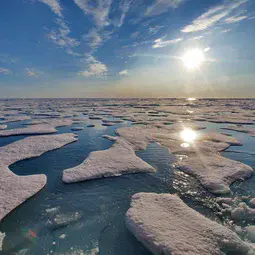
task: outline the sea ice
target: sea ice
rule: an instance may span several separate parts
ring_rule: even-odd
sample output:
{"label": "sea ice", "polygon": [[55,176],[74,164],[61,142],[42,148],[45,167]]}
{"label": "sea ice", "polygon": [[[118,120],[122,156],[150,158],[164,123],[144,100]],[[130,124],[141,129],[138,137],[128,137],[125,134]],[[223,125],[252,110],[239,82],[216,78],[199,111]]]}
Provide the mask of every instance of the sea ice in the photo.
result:
{"label": "sea ice", "polygon": [[38,125],[32,125],[24,128],[20,128],[5,130],[1,130],[0,133],[0,137],[12,136],[23,135],[32,135],[49,134],[55,133],[58,131],[53,127],[48,125],[42,124]]}
{"label": "sea ice", "polygon": [[231,213],[232,219],[238,222],[244,221],[249,222],[255,222],[255,209],[250,208],[247,204],[243,202],[244,203],[240,203],[237,208],[234,209]]}
{"label": "sea ice", "polygon": [[0,232],[0,251],[2,251],[2,244],[5,237],[5,233]]}
{"label": "sea ice", "polygon": [[123,174],[132,173],[151,172],[155,172],[155,169],[141,159],[135,155],[135,153],[133,149],[127,142],[120,138],[117,139],[113,138],[117,141],[109,149],[101,151],[97,151],[91,152],[86,160],[81,164],[75,167],[68,169],[64,170],[62,179],[65,183],[69,183],[83,181],[97,178],[119,176]]}
{"label": "sea ice", "polygon": [[232,125],[224,128],[221,129],[230,130],[231,130],[239,132],[246,133],[251,136],[255,136],[255,128],[248,128],[241,126],[236,125]]}
{"label": "sea ice", "polygon": [[31,158],[39,156],[46,152],[57,149],[65,145],[76,141],[75,134],[69,134],[49,135],[30,137],[17,141],[2,147],[0,147],[0,168],[1,172],[0,181],[0,220],[16,207],[35,194],[45,186],[46,182],[46,176],[42,174],[41,175],[19,176],[10,171],[9,166],[14,163],[22,160]]}
{"label": "sea ice", "polygon": [[176,163],[176,167],[181,170],[188,174],[192,175],[200,181],[203,187],[204,187],[210,192],[216,194],[225,194],[230,192],[229,184],[230,186],[234,181],[247,178],[251,176],[254,170],[251,167],[240,162],[228,159],[216,154],[208,155],[198,154],[198,155],[190,157]]}
{"label": "sea ice", "polygon": [[163,254],[180,255],[186,254],[193,255],[207,255],[232,254],[231,252],[238,254],[254,254],[251,247],[240,239],[236,234],[229,229],[211,220],[206,218],[196,211],[187,206],[180,198],[175,195],[166,194],[144,193],[139,193],[132,196],[131,208],[127,211],[125,219],[128,228],[140,242],[141,242],[155,255]]}
{"label": "sea ice", "polygon": [[72,120],[68,119],[49,119],[51,120],[43,121],[42,120],[42,124],[28,125],[28,126],[24,128],[20,128],[5,130],[1,130],[0,133],[0,137],[8,136],[23,135],[31,135],[50,134],[55,133],[57,132],[56,127],[59,127],[68,126],[72,124]]}

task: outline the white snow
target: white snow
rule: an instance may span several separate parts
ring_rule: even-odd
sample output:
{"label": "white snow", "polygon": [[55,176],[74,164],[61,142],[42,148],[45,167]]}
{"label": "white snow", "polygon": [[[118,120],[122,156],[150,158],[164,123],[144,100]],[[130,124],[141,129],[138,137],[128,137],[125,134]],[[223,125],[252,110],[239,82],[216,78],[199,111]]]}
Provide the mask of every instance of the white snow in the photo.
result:
{"label": "white snow", "polygon": [[31,135],[50,134],[55,133],[57,132],[56,127],[68,126],[72,124],[72,120],[68,119],[51,119],[46,121],[44,120],[43,119],[42,124],[28,125],[26,127],[22,128],[18,128],[6,130],[0,130],[0,137],[10,136],[21,135]]}
{"label": "white snow", "polygon": [[247,254],[252,251],[252,248],[241,240],[236,234],[229,229],[221,225],[206,218],[199,213],[187,206],[180,198],[175,195],[166,194],[144,193],[137,193],[132,198],[131,207],[126,214],[126,225],[136,238],[155,255],[163,254],[180,255],[186,254],[193,255],[205,255],[212,254],[216,255],[234,252],[237,254]]}
{"label": "white snow", "polygon": [[2,247],[3,241],[5,237],[5,233],[0,232],[0,251],[2,251]]}
{"label": "white snow", "polygon": [[19,176],[10,171],[9,166],[14,163],[22,160],[40,156],[41,155],[46,152],[57,149],[65,145],[73,142],[77,140],[73,134],[61,134],[57,135],[50,135],[31,137],[26,138],[7,145],[0,148],[0,168],[1,172],[0,179],[0,220],[16,207],[35,194],[46,185],[46,176],[42,174],[41,175]]}
{"label": "white snow", "polygon": [[179,162],[177,162],[175,166],[179,169],[197,178],[203,186],[210,192],[216,194],[225,194],[230,192],[229,185],[235,181],[250,177],[253,173],[253,169],[249,166],[239,162],[225,158],[216,154],[208,155],[199,154],[195,156],[189,157]]}
{"label": "white snow", "polygon": [[135,153],[133,149],[127,142],[120,138],[112,138],[117,140],[116,141],[111,148],[101,151],[95,151],[89,154],[88,158],[81,164],[73,168],[68,169],[63,171],[63,181],[67,183],[83,181],[97,178],[119,176],[123,174],[132,173],[155,172],[155,169],[141,159],[135,155]]}

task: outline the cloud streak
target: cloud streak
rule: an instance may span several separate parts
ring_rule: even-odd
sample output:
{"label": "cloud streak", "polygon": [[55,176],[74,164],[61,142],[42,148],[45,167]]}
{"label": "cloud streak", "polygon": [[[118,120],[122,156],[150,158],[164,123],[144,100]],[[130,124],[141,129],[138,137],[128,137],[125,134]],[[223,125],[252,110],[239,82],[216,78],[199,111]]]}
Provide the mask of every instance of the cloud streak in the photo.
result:
{"label": "cloud streak", "polygon": [[151,47],[154,48],[161,48],[166,47],[170,45],[176,44],[184,40],[182,39],[184,38],[175,38],[177,39],[163,41],[162,39],[158,39],[154,41],[156,43]]}
{"label": "cloud streak", "polygon": [[119,74],[121,76],[127,76],[129,73],[127,69],[120,71]]}
{"label": "cloud streak", "polygon": [[100,27],[108,26],[110,24],[108,18],[109,20],[108,14],[109,16],[110,9],[112,2],[112,0],[73,0],[78,7],[84,12],[84,14],[92,16],[97,26]]}
{"label": "cloud streak", "polygon": [[6,68],[0,67],[0,74],[9,75],[13,73],[12,71]]}
{"label": "cloud streak", "polygon": [[189,25],[183,28],[181,31],[185,33],[189,33],[201,31],[205,30],[215,25],[220,21],[225,18],[227,18],[232,11],[236,9],[241,5],[249,1],[247,0],[239,0],[241,1],[236,1],[232,3],[227,5],[223,4],[224,5],[219,5],[210,9],[206,12],[193,21],[192,24]]}
{"label": "cloud streak", "polygon": [[60,4],[58,0],[38,0],[41,2],[49,6],[50,8],[57,16],[62,17],[63,17],[62,14],[62,6],[61,8]]}
{"label": "cloud streak", "polygon": [[68,54],[73,55],[78,55],[71,49],[80,45],[80,42],[77,40],[69,36],[69,35],[71,31],[69,27],[66,24],[63,19],[58,19],[60,18],[56,19],[56,22],[59,26],[59,28],[55,30],[51,30],[48,34],[47,36],[50,41],[57,45],[61,48],[64,48]]}
{"label": "cloud streak", "polygon": [[239,22],[248,18],[249,17],[244,15],[242,16],[233,16],[226,19],[225,18],[225,22],[229,24]]}
{"label": "cloud streak", "polygon": [[27,68],[25,69],[27,76],[32,77],[37,77],[42,74],[44,73],[40,71],[40,72],[35,70],[34,68]]}
{"label": "cloud streak", "polygon": [[177,8],[180,4],[184,2],[184,0],[156,0],[153,4],[146,9],[145,16],[154,16],[159,15],[167,11],[168,9],[173,8]]}

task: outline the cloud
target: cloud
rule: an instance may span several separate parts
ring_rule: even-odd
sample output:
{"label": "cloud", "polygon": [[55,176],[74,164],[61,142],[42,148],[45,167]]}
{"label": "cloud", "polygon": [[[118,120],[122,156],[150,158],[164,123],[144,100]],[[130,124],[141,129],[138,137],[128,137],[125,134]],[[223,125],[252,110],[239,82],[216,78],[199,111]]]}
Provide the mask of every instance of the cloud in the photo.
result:
{"label": "cloud", "polygon": [[112,0],[73,0],[78,7],[87,15],[91,15],[95,22],[98,27],[102,27],[107,26],[110,24],[109,21],[109,15],[110,9],[112,2]]}
{"label": "cloud", "polygon": [[200,36],[195,36],[188,39],[191,41],[200,40],[205,37],[202,35]]}
{"label": "cloud", "polygon": [[0,62],[6,64],[15,64],[19,62],[19,59],[17,58],[15,58],[6,53],[0,53]]}
{"label": "cloud", "polygon": [[98,78],[106,75],[108,71],[108,69],[106,65],[101,62],[97,60],[92,56],[89,56],[87,60],[86,59],[87,65],[87,70],[79,72],[79,76],[80,75],[87,77],[94,77],[92,76],[98,77]]}
{"label": "cloud", "polygon": [[119,74],[121,76],[127,76],[129,73],[127,69],[120,71]]}
{"label": "cloud", "polygon": [[179,38],[171,40],[163,41],[163,40],[159,38],[160,39],[158,39],[154,41],[156,43],[151,47],[154,48],[159,48],[166,47],[173,44],[176,44],[182,41],[183,39],[184,38]]}
{"label": "cloud", "polygon": [[226,19],[225,18],[225,22],[229,24],[238,22],[244,20],[248,18],[248,16],[244,16],[246,15],[242,16],[233,16]]}
{"label": "cloud", "polygon": [[6,68],[4,68],[0,67],[0,74],[8,75],[12,74],[12,71]]}
{"label": "cloud", "polygon": [[227,33],[233,31],[230,29],[224,29],[226,30],[222,30],[221,33]]}
{"label": "cloud", "polygon": [[40,72],[35,70],[34,68],[26,68],[25,70],[28,76],[32,77],[36,77],[42,74],[44,73],[40,71]]}
{"label": "cloud", "polygon": [[97,48],[102,44],[103,40],[100,35],[98,30],[94,29],[92,30],[88,33],[88,34],[83,37],[86,42],[87,40],[89,45],[92,49],[96,49]]}
{"label": "cloud", "polygon": [[153,27],[149,27],[148,32],[149,34],[154,35],[162,28],[165,26],[155,26]]}
{"label": "cloud", "polygon": [[202,31],[207,29],[213,26],[223,19],[227,17],[232,11],[236,9],[241,5],[247,2],[249,0],[241,0],[233,2],[230,4],[225,4],[219,5],[210,9],[192,22],[193,23],[185,27],[181,30],[182,32],[187,33]]}
{"label": "cloud", "polygon": [[125,18],[130,8],[130,6],[133,1],[134,0],[122,0],[119,5],[119,10],[121,11],[121,15],[118,23],[117,26],[120,27],[123,25],[124,21]]}
{"label": "cloud", "polygon": [[60,5],[59,0],[38,0],[41,2],[49,6],[50,8],[57,16],[62,17],[62,7]]}
{"label": "cloud", "polygon": [[56,23],[60,26],[59,27],[57,30],[53,30],[49,32],[47,36],[50,41],[54,43],[60,47],[65,49],[68,54],[75,55],[76,53],[72,51],[72,48],[79,46],[79,41],[69,36],[70,32],[71,32],[69,27],[66,24],[63,19],[58,19],[60,18],[56,19]]}
{"label": "cloud", "polygon": [[185,0],[155,0],[155,1],[152,5],[147,8],[145,12],[145,16],[154,16],[159,15],[167,11],[168,9],[172,8],[176,8]]}

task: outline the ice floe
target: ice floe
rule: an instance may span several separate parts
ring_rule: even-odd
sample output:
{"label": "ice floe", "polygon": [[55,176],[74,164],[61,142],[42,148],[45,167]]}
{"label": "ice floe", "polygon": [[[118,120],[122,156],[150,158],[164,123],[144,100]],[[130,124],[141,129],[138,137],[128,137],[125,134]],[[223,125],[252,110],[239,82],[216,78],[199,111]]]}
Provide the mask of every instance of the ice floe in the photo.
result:
{"label": "ice floe", "polygon": [[31,135],[50,134],[55,133],[57,132],[56,127],[68,126],[72,124],[72,120],[64,119],[63,120],[59,119],[53,119],[48,122],[42,121],[42,124],[38,124],[32,125],[34,124],[28,125],[29,126],[23,128],[19,128],[4,130],[0,130],[0,137],[12,136],[23,135]]}
{"label": "ice floe", "polygon": [[236,131],[239,132],[246,133],[251,136],[255,136],[255,128],[248,128],[243,126],[235,125],[231,125],[233,126],[228,126],[221,129]]}
{"label": "ice floe", "polygon": [[0,232],[0,251],[2,251],[2,247],[3,241],[5,237],[5,233]]}
{"label": "ice floe", "polygon": [[211,220],[206,218],[199,213],[187,206],[180,198],[175,195],[165,194],[143,193],[137,193],[132,198],[131,207],[126,214],[125,221],[128,228],[140,242],[154,254],[165,254],[180,255],[187,254],[191,255],[224,254],[231,254],[231,252],[238,254],[254,254],[251,246],[244,242],[231,230]]}
{"label": "ice floe", "polygon": [[206,155],[198,154],[198,155],[190,157],[176,163],[175,166],[179,169],[193,176],[199,180],[203,187],[204,187],[210,192],[216,194],[225,194],[230,192],[229,185],[233,183],[234,181],[250,177],[253,173],[253,169],[249,166],[237,161],[231,160],[216,154],[212,155]]}
{"label": "ice floe", "polygon": [[16,207],[22,203],[35,194],[45,186],[46,182],[46,176],[42,174],[41,175],[19,176],[13,173],[9,168],[10,165],[22,160],[40,156],[41,155],[46,152],[57,149],[65,145],[76,141],[75,134],[69,134],[49,135],[30,137],[20,140],[2,147],[0,147],[0,167],[1,171],[0,182],[0,220]]}
{"label": "ice floe", "polygon": [[43,124],[41,125],[33,125],[23,128],[10,129],[6,130],[1,130],[0,133],[0,137],[12,136],[23,135],[32,135],[49,134],[56,133],[57,131],[54,127],[47,125],[43,125]]}
{"label": "ice floe", "polygon": [[[83,181],[97,178],[119,176],[123,174],[134,173],[151,172],[155,172],[155,169],[138,157],[136,156],[132,146],[124,140],[120,138],[117,139],[113,137],[116,142],[109,149],[101,151],[97,151],[91,152],[86,160],[81,164],[75,167],[68,169],[64,170],[62,179],[65,183],[69,183]],[[110,139],[112,137],[107,137]]]}

